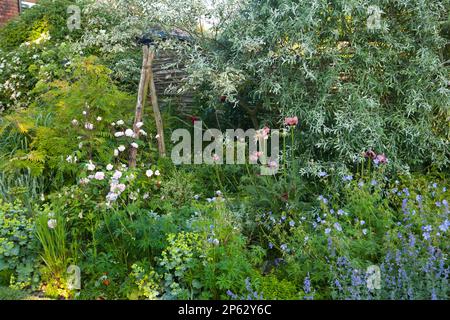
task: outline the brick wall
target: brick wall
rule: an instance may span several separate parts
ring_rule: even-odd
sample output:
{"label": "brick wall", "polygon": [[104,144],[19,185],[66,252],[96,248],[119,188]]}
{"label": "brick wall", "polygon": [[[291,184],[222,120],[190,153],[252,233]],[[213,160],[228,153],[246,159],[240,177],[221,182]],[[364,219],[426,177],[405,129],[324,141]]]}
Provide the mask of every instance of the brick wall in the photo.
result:
{"label": "brick wall", "polygon": [[6,22],[10,19],[14,17],[19,14],[18,1],[16,0],[0,0],[0,25],[5,23]]}
{"label": "brick wall", "polygon": [[[19,10],[19,1],[17,0],[0,0],[0,25],[1,25],[5,23],[12,18],[18,15],[20,11]],[[36,0],[23,0],[23,1],[32,3],[36,3],[38,1]]]}

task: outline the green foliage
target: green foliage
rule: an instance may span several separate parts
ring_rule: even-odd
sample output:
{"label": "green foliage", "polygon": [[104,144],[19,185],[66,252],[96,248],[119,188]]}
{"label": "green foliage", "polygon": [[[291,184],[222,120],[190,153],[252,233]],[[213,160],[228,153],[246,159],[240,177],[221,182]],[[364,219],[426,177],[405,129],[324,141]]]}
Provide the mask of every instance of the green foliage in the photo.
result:
{"label": "green foliage", "polygon": [[[249,114],[257,113],[260,122],[275,125],[280,122],[280,115],[297,116],[300,120],[301,138],[298,142],[306,168],[314,160],[329,166],[339,158],[342,164],[352,165],[362,152],[370,148],[386,153],[397,168],[441,168],[449,166],[449,113],[448,66],[445,66],[442,54],[446,41],[439,33],[443,21],[448,20],[449,1],[337,1],[303,2],[288,0],[256,0],[247,2],[237,16],[225,25],[218,38],[211,41],[209,50],[200,49],[192,54],[193,59],[187,64],[192,83],[195,88],[201,87],[209,101],[217,101],[217,97],[225,95],[230,108],[236,105]],[[380,28],[372,30],[367,27],[367,22],[371,17],[368,6],[375,6],[382,10]]]}
{"label": "green foliage", "polygon": [[36,223],[36,238],[38,239],[41,246],[41,258],[44,264],[42,271],[43,282],[46,282],[46,294],[55,297],[61,296],[68,297],[66,278],[66,268],[68,267],[69,251],[66,242],[66,230],[64,217],[59,213],[50,212],[47,208],[37,216]]}
{"label": "green foliage", "polygon": [[39,6],[35,6],[29,10],[25,10],[18,19],[13,20],[0,29],[0,49],[5,51],[14,49],[19,47],[23,42],[36,40],[44,32],[48,32],[54,41],[60,41],[69,36],[75,37],[80,34],[76,32],[71,33],[67,27],[67,6],[76,4],[80,6],[82,2],[71,0],[40,0]]}
{"label": "green foliage", "polygon": [[34,223],[28,211],[22,206],[20,202],[12,203],[4,203],[0,200],[0,267],[1,281],[2,285],[11,285],[17,288],[23,288],[37,285],[38,277],[36,270],[37,263],[36,254],[36,243]]}

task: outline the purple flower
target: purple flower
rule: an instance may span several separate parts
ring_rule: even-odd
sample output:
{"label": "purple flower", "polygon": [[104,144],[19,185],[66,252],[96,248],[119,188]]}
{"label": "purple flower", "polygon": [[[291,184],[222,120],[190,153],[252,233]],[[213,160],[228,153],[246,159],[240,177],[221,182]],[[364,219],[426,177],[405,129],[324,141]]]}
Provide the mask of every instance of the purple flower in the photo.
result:
{"label": "purple flower", "polygon": [[295,222],[292,220],[290,220],[289,224],[292,228],[293,227],[295,226]]}
{"label": "purple flower", "polygon": [[268,246],[270,250],[271,249],[273,248],[273,243],[269,242]]}
{"label": "purple flower", "polygon": [[321,195],[317,198],[325,204],[329,203],[328,202],[328,198],[327,200],[324,196],[323,198],[323,195]]}
{"label": "purple flower", "polygon": [[351,175],[347,175],[343,177],[343,181],[346,182],[344,181],[349,181],[353,180],[353,176]]}
{"label": "purple flower", "polygon": [[329,235],[328,234],[332,231],[331,230],[330,228],[326,228],[325,230],[325,234]]}
{"label": "purple flower", "polygon": [[450,223],[448,219],[446,219],[439,227],[439,228],[442,232],[446,232],[447,231],[449,226],[450,226]]}
{"label": "purple flower", "polygon": [[237,295],[234,294],[231,290],[227,290],[226,293],[227,295],[234,299],[237,299]]}
{"label": "purple flower", "polygon": [[378,184],[378,183],[374,178],[371,182],[371,185],[374,186]]}
{"label": "purple flower", "polygon": [[333,224],[335,225],[333,225],[336,230],[340,232],[342,231],[342,229],[341,225],[337,222],[335,223]]}
{"label": "purple flower", "polygon": [[328,176],[327,172],[323,171],[320,171],[318,174],[319,177],[324,177]]}
{"label": "purple flower", "polygon": [[286,251],[288,248],[287,244],[282,244],[280,247],[282,251]]}

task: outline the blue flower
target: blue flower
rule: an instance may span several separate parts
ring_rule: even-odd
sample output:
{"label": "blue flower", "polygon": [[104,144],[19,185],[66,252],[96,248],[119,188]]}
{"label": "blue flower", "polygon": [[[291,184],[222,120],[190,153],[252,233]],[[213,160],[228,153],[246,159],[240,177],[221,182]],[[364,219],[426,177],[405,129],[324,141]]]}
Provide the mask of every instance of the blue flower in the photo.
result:
{"label": "blue flower", "polygon": [[329,175],[324,171],[320,171],[318,174],[319,177],[325,177]]}
{"label": "blue flower", "polygon": [[325,205],[326,204],[328,203],[328,198],[327,200],[324,196],[323,198],[323,195],[320,195],[318,198],[318,200],[322,201]]}
{"label": "blue flower", "polygon": [[286,251],[288,248],[287,244],[282,244],[280,247],[282,251]]}
{"label": "blue flower", "polygon": [[293,227],[295,226],[295,222],[292,220],[290,220],[289,224],[292,228]]}
{"label": "blue flower", "polygon": [[371,185],[374,186],[378,184],[378,183],[374,178],[371,182]]}
{"label": "blue flower", "polygon": [[353,176],[351,175],[347,175],[343,177],[343,181],[346,182],[344,181],[349,181],[353,180]]}
{"label": "blue flower", "polygon": [[367,235],[367,231],[368,233],[367,229],[363,229],[362,232],[364,235]]}
{"label": "blue flower", "polygon": [[362,219],[360,222],[361,225],[364,225],[365,223],[364,219],[363,221]]}
{"label": "blue flower", "polygon": [[269,242],[268,246],[270,250],[271,249],[273,248],[273,243]]}
{"label": "blue flower", "polygon": [[444,232],[446,232],[447,231],[449,226],[450,226],[450,223],[448,219],[446,219],[439,227],[440,230]]}
{"label": "blue flower", "polygon": [[341,225],[337,222],[335,223],[333,224],[335,225],[333,225],[336,230],[341,232],[342,230],[342,229]]}
{"label": "blue flower", "polygon": [[332,231],[331,230],[330,228],[326,228],[325,230],[325,234],[329,235],[328,234]]}
{"label": "blue flower", "polygon": [[234,299],[237,299],[237,295],[234,294],[231,290],[227,290],[226,293],[227,295]]}

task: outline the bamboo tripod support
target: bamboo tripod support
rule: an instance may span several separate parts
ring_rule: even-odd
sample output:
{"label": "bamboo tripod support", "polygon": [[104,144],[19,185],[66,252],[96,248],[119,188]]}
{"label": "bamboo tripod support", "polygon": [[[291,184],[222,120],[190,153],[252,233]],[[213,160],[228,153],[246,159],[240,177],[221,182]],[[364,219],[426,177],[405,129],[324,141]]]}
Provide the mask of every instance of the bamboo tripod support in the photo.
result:
{"label": "bamboo tripod support", "polygon": [[[148,91],[150,90],[151,101],[157,130],[158,149],[160,157],[165,157],[165,149],[163,127],[163,123],[158,103],[152,68],[152,64],[155,56],[155,52],[147,46],[143,46],[143,60],[139,85],[138,90],[138,95],[135,113],[133,128],[136,138],[138,138],[140,134],[140,130],[137,125],[138,122],[142,122],[143,118],[143,112]],[[131,148],[129,156],[129,167],[136,167],[137,148]]]}

